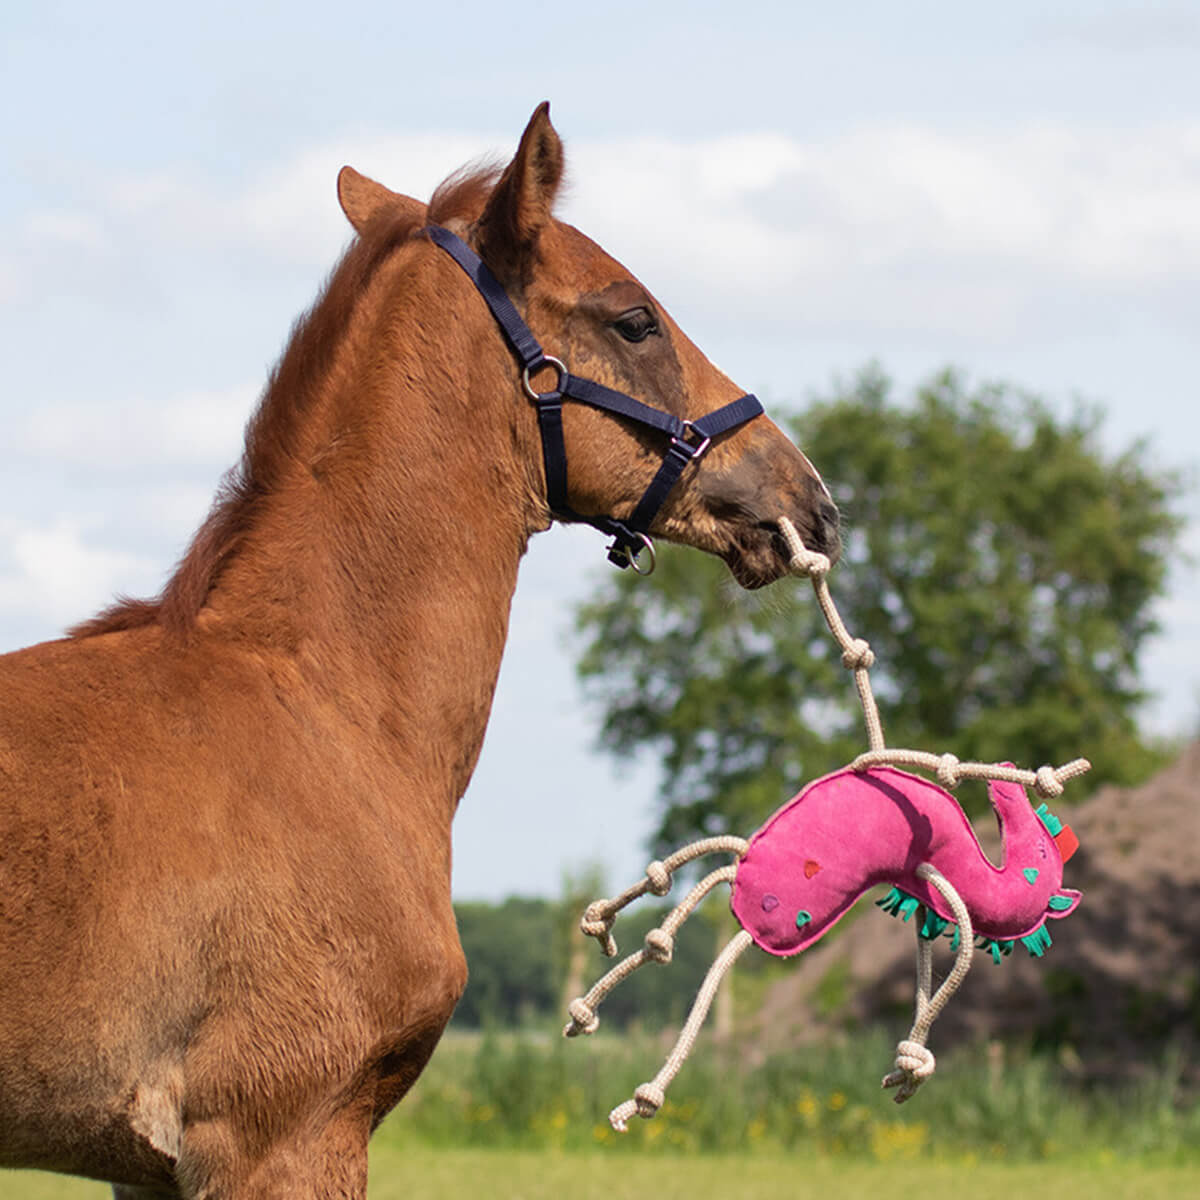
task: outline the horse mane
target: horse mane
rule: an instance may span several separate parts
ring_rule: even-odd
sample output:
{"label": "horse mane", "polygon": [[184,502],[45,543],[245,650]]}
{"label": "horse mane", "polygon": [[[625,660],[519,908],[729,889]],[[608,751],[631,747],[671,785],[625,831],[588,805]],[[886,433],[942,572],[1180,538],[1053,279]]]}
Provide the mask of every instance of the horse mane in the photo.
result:
{"label": "horse mane", "polygon": [[248,421],[242,458],[221,480],[212,507],[159,596],[152,599],[120,597],[102,612],[69,630],[68,636],[79,639],[158,623],[177,635],[186,635],[230,560],[234,557],[294,456],[298,425],[295,418],[311,408],[332,365],[356,305],[375,274],[393,250],[427,224],[477,217],[496,183],[500,169],[491,163],[460,169],[437,186],[423,220],[407,206],[385,207],[374,215],[338,261],[314,304],[296,321],[283,354],[270,375],[261,399]]}

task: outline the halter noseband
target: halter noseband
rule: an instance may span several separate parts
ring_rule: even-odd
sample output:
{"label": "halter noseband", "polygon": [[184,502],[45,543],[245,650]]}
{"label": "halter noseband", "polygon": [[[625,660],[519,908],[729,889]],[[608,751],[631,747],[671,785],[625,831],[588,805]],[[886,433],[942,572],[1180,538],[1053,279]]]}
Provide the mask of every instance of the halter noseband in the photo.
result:
{"label": "halter noseband", "polygon": [[[478,255],[463,241],[444,227],[430,225],[423,231],[458,263],[481,294],[522,365],[522,385],[528,397],[536,405],[541,435],[549,507],[554,517],[589,524],[614,538],[608,549],[608,559],[622,569],[632,565],[638,573],[649,574],[654,568],[653,544],[647,530],[688,463],[700,460],[714,438],[743,424],[765,411],[755,395],[748,394],[694,421],[683,420],[598,383],[571,375],[561,360],[546,354],[498,280]],[[670,440],[658,471],[627,521],[605,516],[588,516],[576,513],[567,504],[567,466],[562,421],[563,400],[572,399],[615,414],[666,435]],[[557,372],[556,386],[545,392],[536,392],[531,379],[544,368]],[[644,548],[650,552],[650,565],[640,569],[637,558]]]}

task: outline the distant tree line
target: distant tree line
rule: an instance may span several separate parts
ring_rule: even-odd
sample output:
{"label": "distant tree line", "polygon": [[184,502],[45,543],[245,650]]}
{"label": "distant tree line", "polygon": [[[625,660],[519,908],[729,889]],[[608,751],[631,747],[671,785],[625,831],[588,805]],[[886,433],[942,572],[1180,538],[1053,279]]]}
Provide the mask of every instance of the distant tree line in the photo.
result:
{"label": "distant tree line", "polygon": [[[455,904],[460,936],[469,966],[468,984],[452,1022],[459,1028],[557,1028],[565,1023],[572,940],[583,938],[576,928],[582,907],[565,910],[562,902],[532,898],[510,898],[501,903],[463,902]],[[600,1012],[605,1029],[625,1029],[635,1025],[651,1029],[682,1022],[713,958],[716,938],[730,934],[726,924],[715,930],[712,918],[726,912],[717,897],[711,901],[709,919],[693,917],[677,934],[673,961],[667,965],[652,964],[635,973],[609,996]],[[621,917],[615,929],[621,956],[640,948],[645,933],[664,918],[671,906],[647,904],[644,900]],[[581,993],[613,964],[590,939],[586,943],[582,982],[575,980]]]}

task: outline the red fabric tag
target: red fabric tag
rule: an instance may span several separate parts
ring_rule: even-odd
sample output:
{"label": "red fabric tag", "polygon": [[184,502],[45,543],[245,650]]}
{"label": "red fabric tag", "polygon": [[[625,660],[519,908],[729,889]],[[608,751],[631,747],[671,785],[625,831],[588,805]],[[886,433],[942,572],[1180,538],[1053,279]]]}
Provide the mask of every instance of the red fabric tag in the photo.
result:
{"label": "red fabric tag", "polygon": [[1058,834],[1053,837],[1059,849],[1063,863],[1067,862],[1079,847],[1080,843],[1070,826],[1064,824]]}

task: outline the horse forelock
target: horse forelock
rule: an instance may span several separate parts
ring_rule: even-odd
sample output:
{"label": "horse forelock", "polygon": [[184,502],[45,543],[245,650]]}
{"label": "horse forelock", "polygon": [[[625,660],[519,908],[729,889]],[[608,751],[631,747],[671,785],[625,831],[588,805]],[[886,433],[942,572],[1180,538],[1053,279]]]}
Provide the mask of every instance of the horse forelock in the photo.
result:
{"label": "horse forelock", "polygon": [[435,189],[428,206],[428,219],[431,223],[443,225],[452,220],[472,220],[481,213],[502,172],[501,164],[490,161],[485,161],[467,165],[451,174]]}
{"label": "horse forelock", "polygon": [[264,501],[276,490],[287,464],[294,460],[303,415],[315,405],[346,334],[355,308],[384,261],[426,223],[474,219],[482,209],[500,173],[495,164],[478,164],[454,172],[435,189],[424,220],[413,216],[411,207],[383,208],[348,246],[312,307],[296,321],[286,347],[247,425],[242,459],[223,479],[210,511],[159,597],[152,599],[119,598],[112,606],[68,631],[73,638],[88,637],[158,623],[177,635],[188,633],[225,567],[254,526]]}

